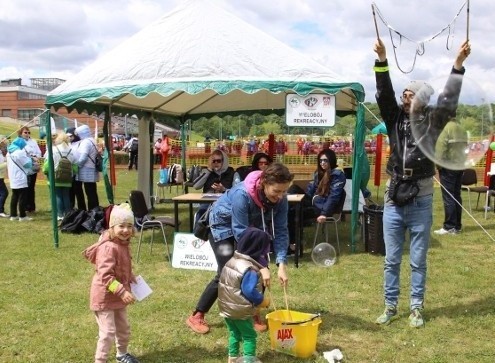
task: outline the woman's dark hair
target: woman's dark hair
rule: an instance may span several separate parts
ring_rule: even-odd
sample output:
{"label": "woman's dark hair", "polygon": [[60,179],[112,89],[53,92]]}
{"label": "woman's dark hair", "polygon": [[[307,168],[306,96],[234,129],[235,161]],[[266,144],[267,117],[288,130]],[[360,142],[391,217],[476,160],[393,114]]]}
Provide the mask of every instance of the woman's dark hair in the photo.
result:
{"label": "woman's dark hair", "polygon": [[269,184],[268,185],[279,183],[290,183],[294,178],[294,174],[290,173],[289,169],[284,165],[280,163],[276,162],[270,164],[261,174],[261,185]]}
{"label": "woman's dark hair", "polygon": [[322,156],[326,156],[329,161],[330,170],[336,168],[337,166],[337,160],[336,155],[334,151],[330,149],[327,149],[320,151],[317,156],[317,169],[319,181],[323,177],[324,171],[322,167],[321,166],[320,159]]}
{"label": "woman's dark hair", "polygon": [[[329,192],[331,179],[331,171],[337,167],[337,160],[336,155],[334,151],[330,149],[325,149],[320,152],[317,157],[317,164],[318,162],[317,170],[319,183],[317,189],[317,195],[327,196]],[[329,162],[329,169],[325,170],[321,166],[320,159],[323,155],[327,157]]]}
{"label": "woman's dark hair", "polygon": [[252,165],[252,167],[251,171],[258,170],[260,170],[258,163],[260,159],[265,158],[269,164],[273,163],[273,159],[267,154],[262,152],[257,152],[253,157],[251,167]]}

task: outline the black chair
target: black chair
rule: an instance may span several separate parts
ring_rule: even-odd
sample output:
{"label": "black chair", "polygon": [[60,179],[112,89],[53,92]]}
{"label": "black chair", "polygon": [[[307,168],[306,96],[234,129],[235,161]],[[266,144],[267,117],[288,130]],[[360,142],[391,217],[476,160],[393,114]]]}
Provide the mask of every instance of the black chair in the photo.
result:
{"label": "black chair", "polygon": [[320,226],[325,223],[325,228],[324,234],[326,243],[330,243],[329,240],[329,236],[328,225],[333,224],[335,228],[336,239],[337,243],[337,250],[340,256],[340,244],[338,230],[338,224],[342,219],[343,209],[345,202],[346,197],[346,193],[343,189],[341,198],[337,207],[332,216],[327,217],[324,223],[316,223],[316,228],[313,246],[313,250],[316,244],[316,243],[319,236]]}
{"label": "black chair", "polygon": [[[486,186],[477,186],[477,175],[475,169],[466,169],[463,173],[461,181],[462,187],[461,185],[461,190],[466,190],[468,193],[468,200],[470,213],[472,211],[471,200],[471,192],[478,193],[478,196],[476,208],[478,208],[479,204],[480,196],[481,194],[485,194],[490,189]],[[488,195],[487,198],[488,201]]]}
{"label": "black chair", "polygon": [[[490,176],[489,185],[486,191],[485,207],[483,208],[485,209],[484,216],[486,220],[487,218],[487,212],[489,208],[490,202],[490,198],[491,196],[495,196],[495,175],[492,175]],[[494,212],[495,210],[495,204],[494,206]]]}
{"label": "black chair", "polygon": [[175,227],[178,222],[171,217],[163,216],[155,217],[151,215],[148,209],[143,192],[136,190],[130,192],[129,198],[132,210],[134,214],[136,226],[138,227],[140,234],[136,259],[139,263],[140,251],[144,230],[151,229],[152,233],[150,245],[150,254],[152,251],[155,228],[161,229],[165,246],[166,246],[166,251],[169,261],[171,261],[168,244],[165,233],[164,227],[167,226]]}

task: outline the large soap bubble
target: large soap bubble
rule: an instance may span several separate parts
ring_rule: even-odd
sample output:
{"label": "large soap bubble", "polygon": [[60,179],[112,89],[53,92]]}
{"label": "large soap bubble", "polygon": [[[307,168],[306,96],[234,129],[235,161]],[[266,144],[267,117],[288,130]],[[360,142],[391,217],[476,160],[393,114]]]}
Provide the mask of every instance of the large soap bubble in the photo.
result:
{"label": "large soap bubble", "polygon": [[[410,118],[410,129],[416,141],[408,144],[410,150],[417,145],[425,155],[439,166],[452,170],[462,170],[473,167],[480,162],[489,148],[492,140],[493,122],[491,107],[487,102],[483,91],[477,83],[465,76],[452,74],[448,77],[439,78],[425,82],[420,81],[414,86],[417,90],[411,103]],[[456,91],[461,86],[460,96]]]}
{"label": "large soap bubble", "polygon": [[325,267],[329,267],[335,264],[337,260],[337,256],[335,248],[329,243],[324,242],[315,246],[312,251],[311,256],[314,263],[319,266]]}

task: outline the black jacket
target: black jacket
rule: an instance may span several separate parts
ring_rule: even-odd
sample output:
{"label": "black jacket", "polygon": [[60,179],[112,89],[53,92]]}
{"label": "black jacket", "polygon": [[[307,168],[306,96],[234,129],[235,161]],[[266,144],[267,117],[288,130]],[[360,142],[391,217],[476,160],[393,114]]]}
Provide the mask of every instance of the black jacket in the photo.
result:
{"label": "black jacket", "polygon": [[[435,165],[421,150],[412,134],[407,115],[402,106],[397,103],[388,68],[387,60],[383,62],[375,61],[375,68],[376,84],[377,88],[376,99],[383,119],[386,125],[390,144],[390,157],[387,164],[386,172],[391,176],[395,174],[406,179],[421,179],[435,175]],[[455,115],[462,83],[462,77],[452,75],[464,75],[464,68],[460,71],[453,68],[443,91],[438,97],[436,107],[425,107],[424,116],[420,121],[419,134],[424,135],[428,134],[428,141],[435,141],[449,119]]]}

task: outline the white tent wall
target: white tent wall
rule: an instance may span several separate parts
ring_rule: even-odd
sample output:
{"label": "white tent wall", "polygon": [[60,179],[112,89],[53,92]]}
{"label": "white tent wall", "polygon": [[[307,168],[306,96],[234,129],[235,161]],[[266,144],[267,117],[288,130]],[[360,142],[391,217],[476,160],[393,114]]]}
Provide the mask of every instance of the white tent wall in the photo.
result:
{"label": "white tent wall", "polygon": [[[49,93],[46,102],[48,108],[74,110],[100,114],[111,109],[114,114],[135,114],[140,118],[139,133],[139,169],[150,165],[147,161],[150,119],[164,115],[178,119],[183,123],[191,118],[222,113],[244,114],[278,112],[285,109],[285,96],[293,92],[303,96],[313,93],[325,93],[335,95],[338,115],[357,113],[358,120],[354,136],[355,140],[353,180],[353,197],[356,201],[356,212],[361,178],[360,161],[364,154],[364,112],[360,111],[365,95],[361,83],[345,80],[328,68],[262,32],[219,6],[214,1],[202,0],[182,1],[178,7],[102,56],[75,76]],[[138,186],[149,200],[150,190],[150,170],[139,170]],[[352,220],[357,222],[357,211]]]}

